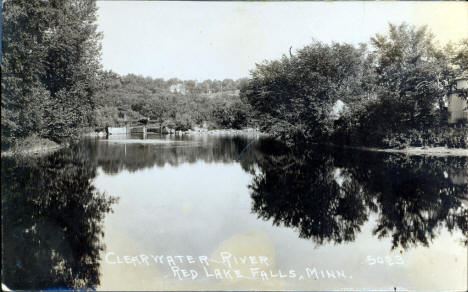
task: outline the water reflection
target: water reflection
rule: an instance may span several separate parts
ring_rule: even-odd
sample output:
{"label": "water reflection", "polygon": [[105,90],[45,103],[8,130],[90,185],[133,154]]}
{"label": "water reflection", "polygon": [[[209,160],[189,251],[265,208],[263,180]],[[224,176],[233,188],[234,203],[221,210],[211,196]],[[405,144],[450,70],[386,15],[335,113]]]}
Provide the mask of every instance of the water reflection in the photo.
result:
{"label": "water reflection", "polygon": [[[245,238],[241,234],[257,234],[270,249],[271,258],[280,269],[331,262],[330,267],[348,267],[353,272],[375,279],[375,284],[386,283],[390,275],[379,270],[378,277],[361,264],[370,253],[366,244],[373,246],[377,255],[391,255],[390,247],[408,249],[418,246],[435,247],[438,237],[451,242],[461,234],[468,244],[467,208],[468,196],[468,161],[466,157],[425,157],[324,149],[287,149],[274,141],[252,137],[224,137],[197,136],[191,137],[150,139],[143,141],[114,141],[88,140],[73,148],[42,158],[2,159],[3,265],[4,283],[12,289],[93,288],[107,289],[114,283],[127,283],[129,288],[156,289],[167,279],[155,277],[155,271],[144,266],[139,271],[128,265],[106,265],[101,257],[105,241],[111,252],[122,255],[148,253],[200,255],[210,254],[230,238]],[[419,273],[414,281],[405,271],[412,271],[411,257],[408,253],[408,268],[403,272],[393,271],[392,277],[405,285],[417,283],[417,287],[427,287],[418,283],[427,274]],[[261,245],[242,240],[231,246],[245,246],[248,252]],[[316,289],[340,288],[341,283],[325,282]],[[299,282],[298,286],[284,286],[304,290],[311,283]],[[428,265],[429,272],[445,270],[440,266]],[[103,191],[120,196],[119,205],[113,197],[104,195]],[[440,235],[444,229],[454,233],[453,237]],[[441,287],[447,287],[441,277],[434,280]],[[427,249],[442,256],[439,249]],[[466,278],[454,276],[457,283]],[[348,257],[350,251],[355,252],[355,258]],[[116,213],[108,216],[112,206]],[[330,254],[342,256],[332,260]],[[184,286],[185,290],[193,290],[193,286]],[[456,261],[461,253],[454,251]],[[322,246],[315,249],[311,243]]]}
{"label": "water reflection", "polygon": [[88,152],[82,146],[72,149],[68,149],[47,157],[37,158],[2,158],[2,187],[3,263],[2,275],[4,283],[11,289],[80,288],[93,288],[99,286],[99,271],[100,253],[104,248],[101,240],[103,236],[102,221],[106,213],[110,212],[115,199],[96,191],[90,182],[96,176],[96,166],[89,158]]}
{"label": "water reflection", "polygon": [[373,215],[377,217],[373,231],[374,235],[380,238],[391,237],[393,248],[406,248],[418,245],[427,246],[438,234],[442,227],[452,231],[460,230],[468,239],[468,214],[466,204],[468,197],[467,175],[468,163],[465,157],[436,157],[410,156],[345,151],[332,153],[323,149],[295,151],[282,151],[264,157],[259,163],[259,169],[250,186],[253,203],[252,210],[262,219],[271,220],[273,224],[297,228],[300,238],[308,238],[319,244],[326,242],[342,243],[354,240],[362,225]]}
{"label": "water reflection", "polygon": [[177,166],[183,163],[193,163],[200,161],[211,163],[217,162],[228,163],[232,163],[238,160],[247,165],[251,165],[258,154],[255,144],[246,151],[241,151],[251,142],[257,140],[257,136],[250,136],[238,137],[222,136],[181,136],[177,137],[155,136],[153,140],[146,140],[134,141],[137,143],[128,143],[128,140],[118,140],[112,141],[100,140],[88,141],[90,149],[96,150],[92,153],[94,159],[103,169],[107,174],[116,174],[124,170],[132,172],[155,166],[162,167],[167,164],[171,166]]}
{"label": "water reflection", "polygon": [[326,241],[333,241],[338,243],[354,240],[356,233],[360,230],[360,226],[368,219],[363,195],[355,181],[346,181],[341,184],[335,179],[333,160],[329,155],[295,155],[285,154],[277,156],[272,155],[265,158],[260,165],[261,172],[255,176],[251,186],[253,203],[253,210],[261,218],[272,221],[274,225],[281,225],[298,228],[300,238],[309,238],[320,244]]}
{"label": "water reflection", "polygon": [[287,149],[271,140],[248,137],[219,137],[201,136],[172,139],[170,144],[112,143],[94,140],[92,159],[107,173],[116,174],[124,170],[132,172],[150,167],[177,166],[183,163],[193,163],[198,161],[231,163],[239,162],[244,170],[254,174],[251,186],[252,210],[262,219],[271,220],[273,224],[296,228],[300,238],[308,238],[319,244],[330,242],[339,243],[353,241],[371,215],[376,216],[374,235],[380,238],[391,237],[393,248],[399,247],[406,248],[420,244],[426,246],[437,236],[439,229],[460,230],[467,236],[468,162],[466,157],[428,157],[352,151],[331,151],[327,149]]}

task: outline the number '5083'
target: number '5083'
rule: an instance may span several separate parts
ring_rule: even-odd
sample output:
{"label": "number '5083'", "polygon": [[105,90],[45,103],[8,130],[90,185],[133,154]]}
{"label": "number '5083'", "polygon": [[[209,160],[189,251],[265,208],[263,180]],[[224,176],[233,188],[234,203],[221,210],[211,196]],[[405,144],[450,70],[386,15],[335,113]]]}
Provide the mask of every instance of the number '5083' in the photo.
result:
{"label": "number '5083'", "polygon": [[379,264],[386,265],[384,264],[391,266],[396,264],[397,265],[403,265],[404,263],[404,261],[402,257],[400,256],[374,256],[368,255],[367,257],[367,261],[368,265],[373,266],[371,265]]}

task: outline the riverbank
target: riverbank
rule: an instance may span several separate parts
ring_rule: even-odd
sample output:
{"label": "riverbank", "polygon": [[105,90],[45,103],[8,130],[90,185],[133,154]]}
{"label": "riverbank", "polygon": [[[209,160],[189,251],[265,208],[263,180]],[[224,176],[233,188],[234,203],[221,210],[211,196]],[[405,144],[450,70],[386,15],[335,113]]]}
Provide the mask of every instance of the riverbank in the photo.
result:
{"label": "riverbank", "polygon": [[437,147],[409,147],[401,149],[386,149],[370,147],[354,146],[347,146],[335,145],[329,144],[328,146],[336,147],[338,148],[353,149],[363,151],[379,152],[394,153],[398,153],[405,154],[410,156],[414,155],[419,156],[463,156],[468,157],[468,149],[457,148]]}
{"label": "riverbank", "polygon": [[263,133],[256,129],[252,128],[246,128],[244,129],[222,129],[202,130],[190,130],[183,132],[182,133],[182,134],[195,135],[203,134],[214,135],[234,135],[251,134],[260,135],[264,136],[268,134]]}
{"label": "riverbank", "polygon": [[1,157],[8,157],[18,155],[40,155],[49,154],[63,148],[69,145],[65,143],[59,144],[53,141],[35,136],[32,136],[19,141],[13,146],[9,149],[1,152]]}
{"label": "riverbank", "polygon": [[[264,136],[268,134],[263,133],[258,130],[253,128],[237,129],[211,129],[211,130],[200,128],[196,128],[195,130],[189,129],[191,130],[183,131],[179,130],[179,131],[174,130],[166,133],[161,133],[149,131],[148,130],[147,135],[155,134],[166,135],[242,135],[247,134],[252,135],[252,134]],[[89,132],[82,135],[85,137],[106,137],[106,133],[102,131],[98,132]],[[114,136],[127,135],[125,134],[117,134],[119,135],[114,134],[109,136]],[[131,134],[142,134],[142,132],[134,132]]]}

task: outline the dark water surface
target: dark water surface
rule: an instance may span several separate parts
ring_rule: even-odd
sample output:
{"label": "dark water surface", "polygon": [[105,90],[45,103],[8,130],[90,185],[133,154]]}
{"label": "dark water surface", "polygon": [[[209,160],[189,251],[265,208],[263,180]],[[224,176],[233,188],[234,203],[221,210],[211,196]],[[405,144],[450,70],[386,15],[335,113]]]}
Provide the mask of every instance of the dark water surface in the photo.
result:
{"label": "dark water surface", "polygon": [[180,138],[150,136],[145,141],[135,137],[108,140],[91,139],[51,155],[35,158],[2,158],[2,181],[3,283],[11,289],[94,288],[98,290],[349,290],[467,290],[468,196],[468,157],[431,157],[325,149],[297,149],[293,152],[270,141],[253,136],[227,137],[206,135]]}

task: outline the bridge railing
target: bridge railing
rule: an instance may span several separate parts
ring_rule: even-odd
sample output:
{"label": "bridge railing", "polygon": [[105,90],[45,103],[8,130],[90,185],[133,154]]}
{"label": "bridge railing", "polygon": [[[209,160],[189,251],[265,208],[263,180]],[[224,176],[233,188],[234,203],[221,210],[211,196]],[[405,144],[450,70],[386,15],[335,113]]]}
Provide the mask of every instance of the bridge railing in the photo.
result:
{"label": "bridge railing", "polygon": [[132,120],[128,121],[123,122],[123,126],[132,127],[144,126],[149,127],[155,127],[159,128],[161,125],[161,123],[154,121],[143,122],[140,120]]}

